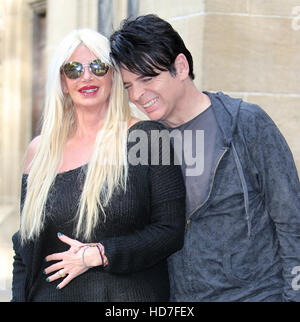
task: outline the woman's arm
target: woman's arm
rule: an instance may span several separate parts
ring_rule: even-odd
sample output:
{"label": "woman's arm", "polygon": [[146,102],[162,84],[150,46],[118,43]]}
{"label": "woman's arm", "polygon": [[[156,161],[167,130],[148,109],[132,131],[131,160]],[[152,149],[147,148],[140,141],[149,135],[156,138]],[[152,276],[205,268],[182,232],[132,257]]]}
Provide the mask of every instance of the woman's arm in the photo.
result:
{"label": "woman's arm", "polygon": [[26,271],[25,266],[22,260],[21,256],[19,252],[19,236],[18,232],[13,235],[12,239],[13,243],[13,248],[15,252],[13,264],[13,270],[12,291],[12,302],[25,302],[26,300],[25,292],[26,276]]}

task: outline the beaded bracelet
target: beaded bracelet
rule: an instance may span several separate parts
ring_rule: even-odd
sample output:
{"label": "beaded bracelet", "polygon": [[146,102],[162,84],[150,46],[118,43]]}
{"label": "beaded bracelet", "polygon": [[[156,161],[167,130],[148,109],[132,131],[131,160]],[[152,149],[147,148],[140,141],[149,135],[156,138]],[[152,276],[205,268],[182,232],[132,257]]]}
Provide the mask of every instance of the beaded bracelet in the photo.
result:
{"label": "beaded bracelet", "polygon": [[102,264],[104,267],[108,265],[108,260],[106,256],[105,257],[104,246],[100,243],[98,243],[97,246],[100,253],[101,258],[102,260]]}
{"label": "beaded bracelet", "polygon": [[104,259],[101,249],[99,245],[96,246],[99,252],[100,257],[102,262],[103,267],[104,265]]}

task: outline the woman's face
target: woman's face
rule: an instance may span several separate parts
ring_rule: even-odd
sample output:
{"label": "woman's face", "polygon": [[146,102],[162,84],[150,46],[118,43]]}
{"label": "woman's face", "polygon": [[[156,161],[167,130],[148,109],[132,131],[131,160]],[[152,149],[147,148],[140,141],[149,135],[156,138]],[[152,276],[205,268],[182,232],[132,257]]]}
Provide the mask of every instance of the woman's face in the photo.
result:
{"label": "woman's face", "polygon": [[63,94],[69,94],[73,102],[75,108],[80,108],[87,109],[94,108],[98,109],[107,108],[109,100],[112,84],[112,74],[111,67],[104,76],[97,76],[92,73],[89,68],[89,63],[97,58],[85,45],[81,44],[76,49],[66,63],[72,61],[81,62],[84,66],[84,72],[78,79],[69,79],[63,72],[61,77]]}

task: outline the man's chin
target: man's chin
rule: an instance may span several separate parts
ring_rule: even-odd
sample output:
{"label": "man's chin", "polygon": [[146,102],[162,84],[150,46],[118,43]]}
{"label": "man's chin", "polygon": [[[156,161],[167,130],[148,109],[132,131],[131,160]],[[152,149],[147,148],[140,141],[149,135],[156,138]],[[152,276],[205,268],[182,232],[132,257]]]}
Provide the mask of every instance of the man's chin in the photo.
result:
{"label": "man's chin", "polygon": [[148,118],[152,120],[157,121],[161,120],[162,116],[160,112],[159,114],[159,111],[155,110],[156,111],[150,111],[148,112],[144,110],[142,113],[144,113]]}
{"label": "man's chin", "polygon": [[131,105],[131,109],[132,115],[133,116],[139,119],[144,120],[151,119],[153,118],[150,118],[148,114],[143,110],[135,105],[131,104],[129,105]]}
{"label": "man's chin", "polygon": [[147,113],[145,110],[139,109],[139,113],[144,117],[146,117],[146,118],[151,120],[158,121],[161,119],[159,113],[151,112]]}

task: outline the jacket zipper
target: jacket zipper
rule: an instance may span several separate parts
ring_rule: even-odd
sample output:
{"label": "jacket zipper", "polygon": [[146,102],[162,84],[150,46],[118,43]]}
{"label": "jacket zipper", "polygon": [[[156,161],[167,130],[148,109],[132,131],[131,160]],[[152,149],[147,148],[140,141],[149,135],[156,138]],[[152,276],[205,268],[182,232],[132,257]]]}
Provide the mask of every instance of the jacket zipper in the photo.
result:
{"label": "jacket zipper", "polygon": [[219,159],[215,168],[212,181],[210,187],[209,193],[207,197],[193,212],[188,218],[186,221],[186,229],[188,229],[190,224],[190,219],[193,214],[197,211],[207,202],[210,197],[212,190],[216,173],[216,172],[221,161],[228,150],[228,148],[226,148],[223,152]]}

